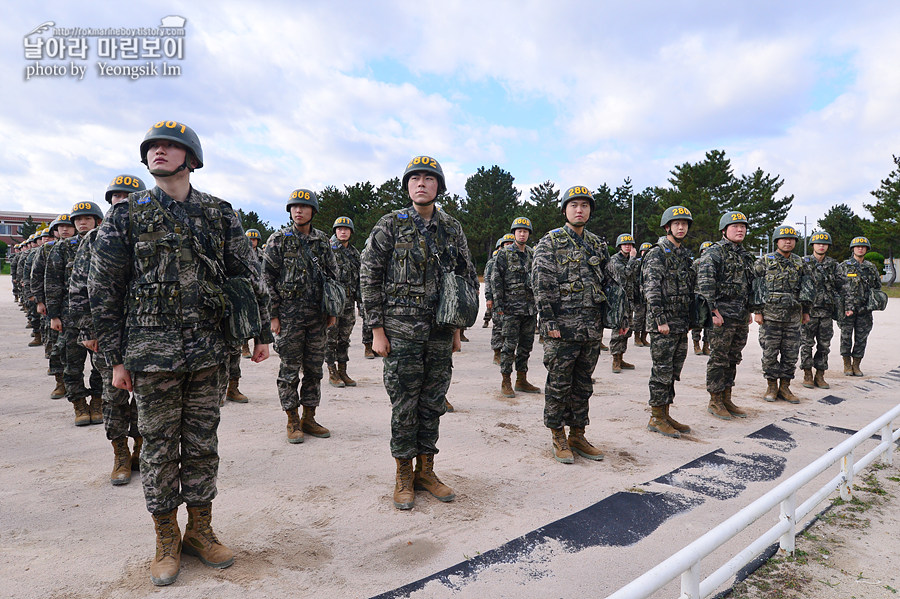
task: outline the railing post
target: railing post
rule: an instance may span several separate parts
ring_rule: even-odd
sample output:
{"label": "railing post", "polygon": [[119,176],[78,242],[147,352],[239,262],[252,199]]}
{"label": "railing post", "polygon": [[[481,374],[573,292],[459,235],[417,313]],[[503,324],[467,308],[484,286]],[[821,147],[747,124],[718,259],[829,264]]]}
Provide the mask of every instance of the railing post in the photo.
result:
{"label": "railing post", "polygon": [[792,493],[780,503],[780,518],[789,522],[790,527],[782,536],[780,540],[780,549],[788,554],[793,555],[795,548],[796,520],[795,514],[796,506],[796,493]]}
{"label": "railing post", "polygon": [[844,477],[844,481],[840,486],[840,498],[845,501],[850,501],[852,497],[853,467],[854,461],[854,452],[852,450],[843,456],[841,471]]}
{"label": "railing post", "polygon": [[682,573],[681,580],[681,592],[680,599],[700,599],[700,586],[699,561],[695,561],[689,569]]}
{"label": "railing post", "polygon": [[893,465],[893,452],[894,448],[893,437],[893,422],[889,421],[881,430],[881,437],[882,441],[885,445],[885,449],[880,458],[880,462],[889,466]]}

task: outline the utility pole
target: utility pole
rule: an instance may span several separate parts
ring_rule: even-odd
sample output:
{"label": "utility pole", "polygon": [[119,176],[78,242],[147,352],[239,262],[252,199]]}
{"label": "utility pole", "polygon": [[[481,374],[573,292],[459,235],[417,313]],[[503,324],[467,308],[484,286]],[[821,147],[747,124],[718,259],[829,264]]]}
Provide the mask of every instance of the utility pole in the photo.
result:
{"label": "utility pole", "polygon": [[633,240],[634,238],[634,194],[632,190],[631,197],[631,236]]}
{"label": "utility pole", "polygon": [[804,251],[803,256],[806,257],[807,255],[807,242],[808,238],[807,233],[807,218],[808,217],[804,216],[804,221],[796,223],[799,225],[802,224],[804,228]]}

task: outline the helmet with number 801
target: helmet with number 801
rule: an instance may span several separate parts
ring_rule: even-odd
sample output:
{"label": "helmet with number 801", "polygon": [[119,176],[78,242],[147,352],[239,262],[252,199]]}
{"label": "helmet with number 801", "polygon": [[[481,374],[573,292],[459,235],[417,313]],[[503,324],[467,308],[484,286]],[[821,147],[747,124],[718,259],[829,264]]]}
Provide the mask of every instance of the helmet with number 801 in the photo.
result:
{"label": "helmet with number 801", "polygon": [[142,180],[132,175],[122,174],[115,177],[110,183],[105,194],[105,200],[111,204],[111,197],[115,192],[129,193],[143,191],[147,188]]}
{"label": "helmet with number 801", "polygon": [[185,169],[194,170],[190,164],[191,156],[198,162],[196,168],[203,168],[203,158],[201,144],[198,136],[190,127],[182,123],[174,121],[159,121],[149,128],[140,146],[141,162],[149,167],[147,159],[147,150],[154,141],[163,140],[175,142],[183,146],[188,150],[184,165],[177,170]]}
{"label": "helmet with number 801", "polygon": [[442,168],[438,162],[433,158],[424,155],[414,157],[407,165],[402,178],[401,184],[404,191],[407,191],[408,182],[412,174],[419,172],[425,172],[436,176],[438,183],[438,195],[446,191],[447,189]]}
{"label": "helmet with number 801", "polygon": [[690,210],[684,206],[676,205],[666,209],[661,218],[660,227],[664,227],[668,224],[675,220],[685,220],[690,224],[693,220]]}
{"label": "helmet with number 801", "polygon": [[307,205],[312,207],[317,214],[319,207],[317,196],[313,191],[306,189],[296,189],[291,194],[286,204],[286,211],[290,212],[291,206],[296,205]]}

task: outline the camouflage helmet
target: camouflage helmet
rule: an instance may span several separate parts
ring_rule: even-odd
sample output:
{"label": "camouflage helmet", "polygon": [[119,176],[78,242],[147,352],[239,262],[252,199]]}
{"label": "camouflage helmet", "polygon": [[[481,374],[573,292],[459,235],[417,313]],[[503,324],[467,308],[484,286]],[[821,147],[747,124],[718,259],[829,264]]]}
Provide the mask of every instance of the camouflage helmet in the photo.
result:
{"label": "camouflage helmet", "polygon": [[719,230],[723,231],[730,225],[744,223],[749,229],[749,223],[747,218],[742,212],[736,211],[731,211],[724,214],[721,218],[719,224]]}
{"label": "camouflage helmet", "polygon": [[111,196],[117,192],[129,193],[143,191],[147,188],[142,180],[132,175],[122,174],[115,177],[109,184],[105,194],[105,200],[111,204]]}
{"label": "camouflage helmet", "polygon": [[661,218],[660,227],[664,227],[675,220],[686,220],[690,224],[693,220],[692,215],[689,209],[680,205],[670,207],[665,210]]}
{"label": "camouflage helmet", "polygon": [[149,128],[140,146],[141,162],[149,167],[146,155],[149,147],[154,140],[166,140],[175,142],[185,147],[188,151],[183,165],[179,169],[186,168],[194,171],[190,164],[191,154],[198,164],[196,168],[203,168],[203,158],[201,144],[198,136],[190,127],[182,123],[174,121],[159,121]]}
{"label": "camouflage helmet", "polygon": [[64,224],[74,226],[70,217],[69,214],[61,214],[51,222],[48,228],[51,232],[57,227]]}
{"label": "camouflage helmet", "polygon": [[625,233],[626,234],[621,234],[617,237],[616,242],[616,248],[624,244],[630,244],[635,245],[635,241],[632,235]]}
{"label": "camouflage helmet", "polygon": [[706,250],[714,244],[710,241],[704,241],[700,246],[699,250],[701,254]]}
{"label": "camouflage helmet", "polygon": [[261,237],[260,233],[257,229],[253,228],[246,230],[245,235],[250,239],[257,239],[257,240],[261,239]]}
{"label": "camouflage helmet", "polygon": [[401,184],[403,190],[407,190],[408,180],[415,172],[425,172],[436,176],[438,183],[438,195],[445,192],[447,189],[443,172],[439,163],[433,158],[423,155],[415,157],[409,161],[403,174]]}
{"label": "camouflage helmet", "polygon": [[515,242],[515,238],[513,234],[512,233],[508,233],[503,235],[499,241],[499,242],[502,246],[503,243],[510,242]]}
{"label": "camouflage helmet", "polygon": [[570,201],[577,198],[583,198],[589,201],[592,214],[594,209],[595,205],[593,196],[590,191],[586,186],[574,186],[567,189],[562,196],[561,207],[562,212],[565,212],[566,204]]}
{"label": "camouflage helmet", "polygon": [[872,247],[867,237],[863,236],[857,236],[852,239],[849,248],[860,247],[866,247],[870,249]]}
{"label": "camouflage helmet", "polygon": [[319,207],[317,196],[312,190],[302,189],[297,189],[292,192],[286,204],[286,211],[290,212],[291,205],[308,205],[312,207],[317,214]]}
{"label": "camouflage helmet", "polygon": [[831,237],[829,233],[825,231],[819,231],[814,233],[810,238],[809,243],[812,244],[820,244],[833,245]]}
{"label": "camouflage helmet", "polygon": [[355,232],[354,224],[351,218],[345,216],[341,216],[336,219],[332,227],[332,231],[339,227],[346,227],[350,228],[351,232]]}
{"label": "camouflage helmet", "polygon": [[518,217],[513,220],[510,228],[510,232],[514,233],[516,229],[527,229],[528,231],[533,233],[532,222],[526,217]]}
{"label": "camouflage helmet", "polygon": [[43,238],[49,238],[53,237],[52,231],[51,230],[48,226],[41,230],[39,236]]}
{"label": "camouflage helmet", "polygon": [[92,216],[99,220],[104,219],[104,213],[100,207],[100,206],[93,202],[83,201],[85,202],[79,202],[74,205],[69,215],[73,222],[76,217],[85,215]]}
{"label": "camouflage helmet", "polygon": [[790,239],[799,240],[800,238],[798,231],[793,227],[789,225],[783,225],[776,228],[773,235],[773,241],[776,241],[780,239]]}

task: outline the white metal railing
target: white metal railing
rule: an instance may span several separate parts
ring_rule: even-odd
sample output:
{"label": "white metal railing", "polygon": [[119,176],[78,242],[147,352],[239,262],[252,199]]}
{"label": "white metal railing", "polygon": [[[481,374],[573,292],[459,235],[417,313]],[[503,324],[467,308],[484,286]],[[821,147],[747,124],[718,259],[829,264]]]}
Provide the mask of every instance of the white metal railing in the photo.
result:
{"label": "white metal railing", "polygon": [[[773,543],[779,541],[781,550],[792,554],[795,546],[795,536],[799,523],[837,488],[843,500],[850,500],[853,477],[880,456],[883,463],[892,465],[893,447],[900,435],[900,429],[893,431],[893,421],[900,416],[899,404],[755,501],[666,560],[612,594],[607,599],[645,599],[677,577],[681,576],[681,599],[701,599],[708,596]],[[779,522],[738,553],[726,563],[703,580],[700,576],[700,561],[780,504]],[[797,492],[840,460],[841,471],[798,507]],[[858,460],[854,460],[854,450],[880,430],[881,442],[870,452]]]}

